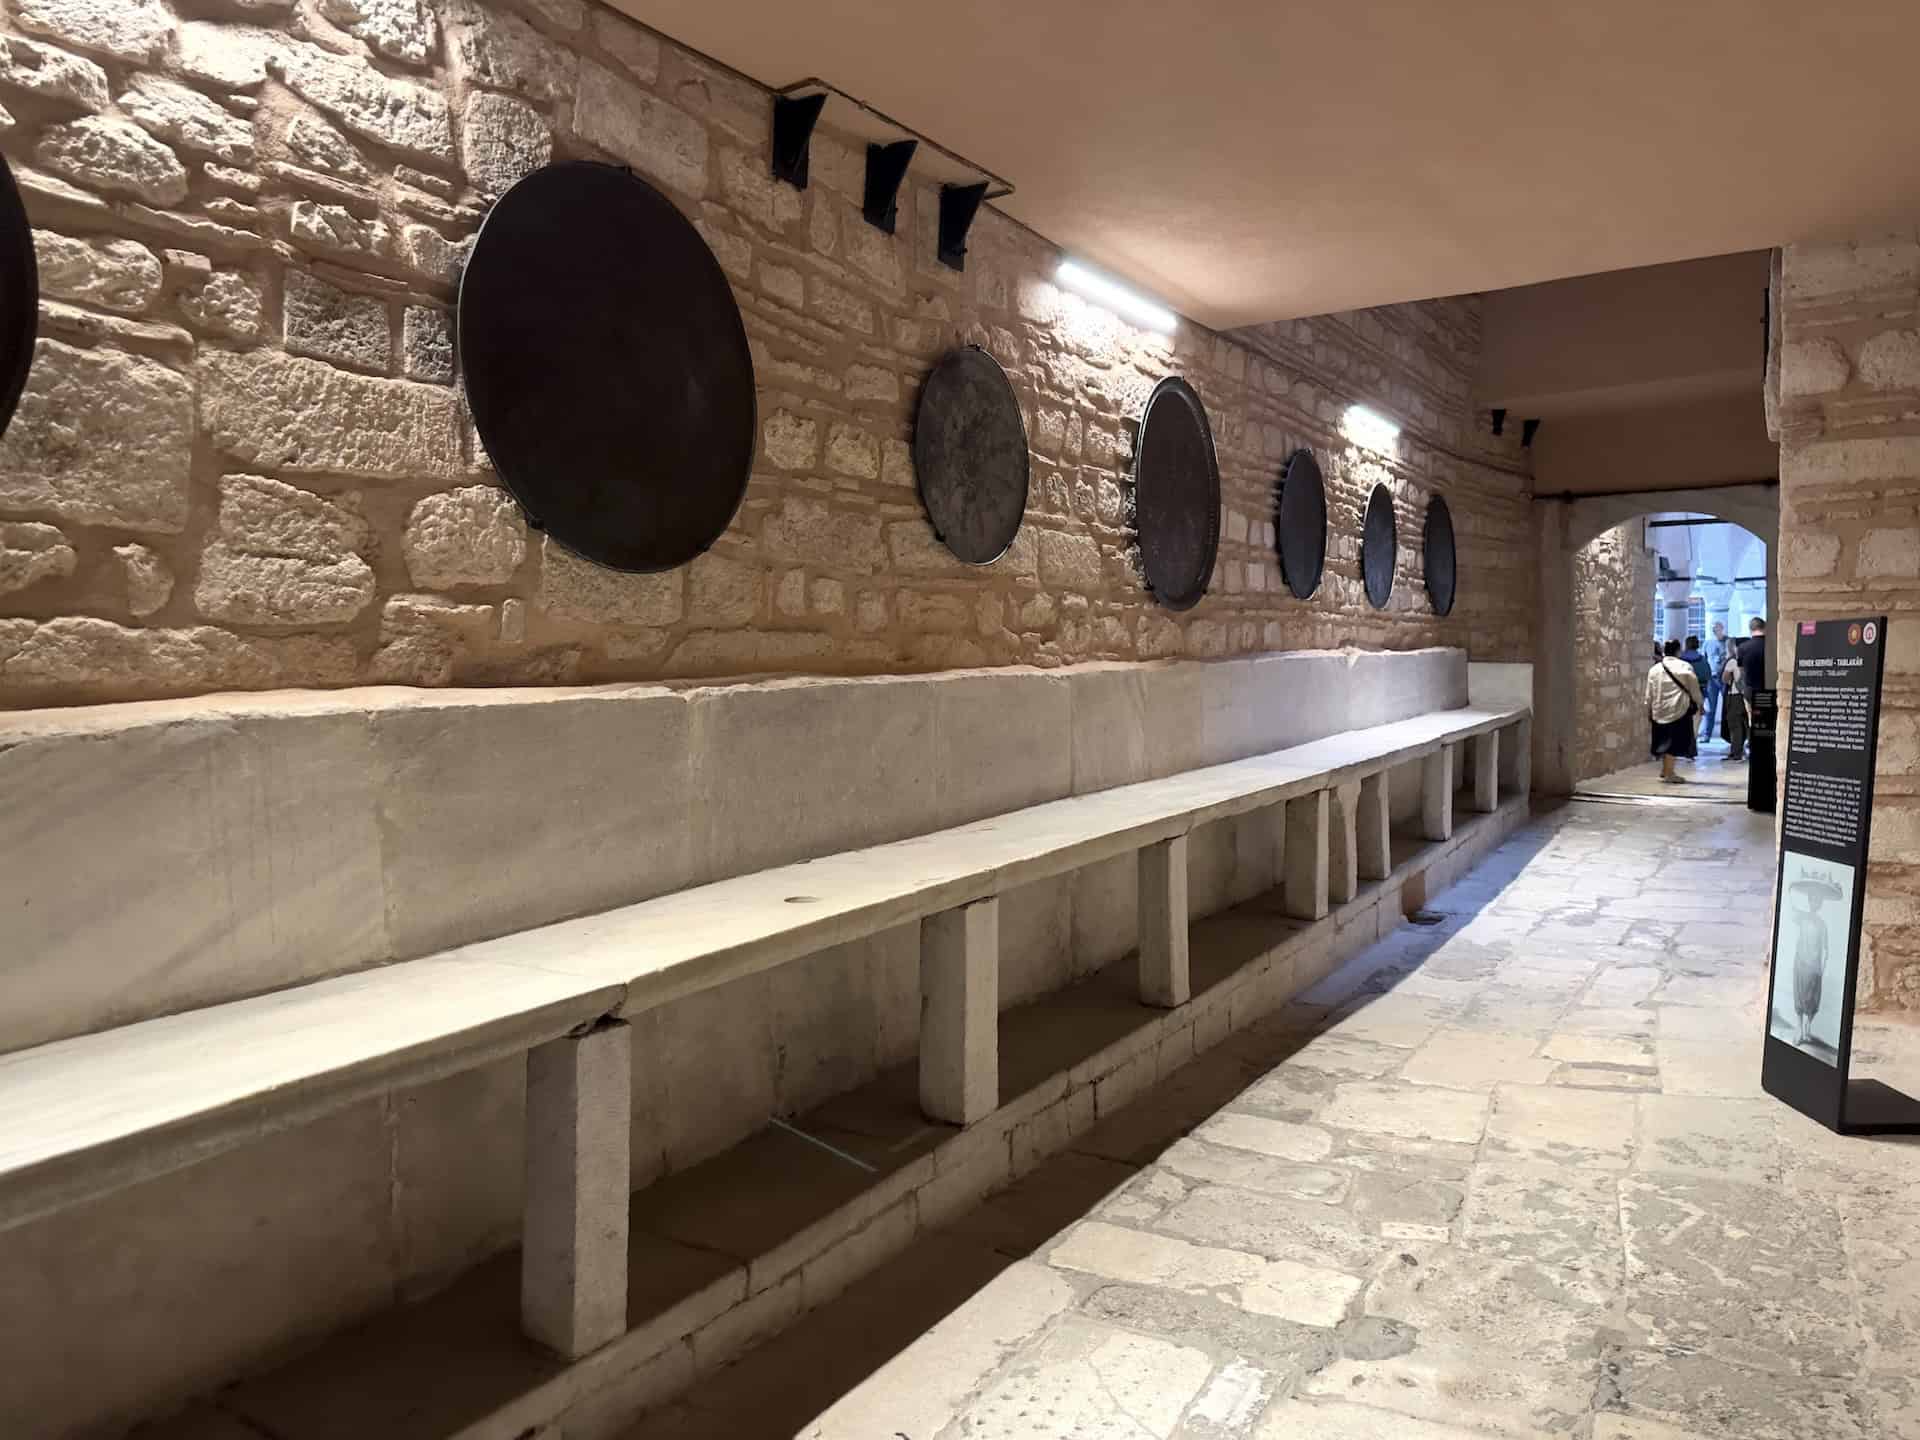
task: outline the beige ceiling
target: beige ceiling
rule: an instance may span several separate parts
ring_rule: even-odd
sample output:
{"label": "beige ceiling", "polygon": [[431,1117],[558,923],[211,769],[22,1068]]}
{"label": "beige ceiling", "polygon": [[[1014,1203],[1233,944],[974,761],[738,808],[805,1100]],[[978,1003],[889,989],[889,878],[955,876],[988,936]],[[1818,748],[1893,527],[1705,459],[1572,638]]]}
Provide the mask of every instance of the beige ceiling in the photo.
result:
{"label": "beige ceiling", "polygon": [[1479,406],[1505,408],[1515,416],[1555,419],[1661,406],[1693,398],[1745,396],[1759,425],[1769,252],[1757,251],[1605,273],[1501,290],[1486,295],[1482,308],[1482,347],[1473,391]]}
{"label": "beige ceiling", "polygon": [[1758,251],[1603,273],[1490,292],[1482,307],[1482,350],[1473,388],[1477,405],[1507,409],[1509,424],[1542,420],[1531,450],[1534,487],[1539,494],[1689,488],[1772,479],[1778,472],[1778,446],[1768,437],[1762,395],[1763,321],[1770,255]]}
{"label": "beige ceiling", "polygon": [[1018,184],[1002,208],[1042,233],[1216,326],[1506,286],[1861,231],[1920,212],[1920,0],[1309,0],[947,0],[621,0],[640,19],[772,86],[816,74]]}

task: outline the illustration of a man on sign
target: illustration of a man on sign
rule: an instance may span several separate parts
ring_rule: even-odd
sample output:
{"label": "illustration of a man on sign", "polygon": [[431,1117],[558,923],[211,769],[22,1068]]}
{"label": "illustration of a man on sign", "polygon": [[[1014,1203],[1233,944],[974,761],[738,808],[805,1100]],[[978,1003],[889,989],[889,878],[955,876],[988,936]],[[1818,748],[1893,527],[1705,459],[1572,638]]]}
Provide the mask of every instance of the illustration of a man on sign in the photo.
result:
{"label": "illustration of a man on sign", "polygon": [[1795,940],[1793,963],[1793,1002],[1799,1030],[1794,1042],[1804,1048],[1811,1038],[1810,1027],[1820,1008],[1829,949],[1828,927],[1821,908],[1827,903],[1841,901],[1841,891],[1830,880],[1809,876],[1794,883],[1791,894],[1798,906],[1793,913]]}

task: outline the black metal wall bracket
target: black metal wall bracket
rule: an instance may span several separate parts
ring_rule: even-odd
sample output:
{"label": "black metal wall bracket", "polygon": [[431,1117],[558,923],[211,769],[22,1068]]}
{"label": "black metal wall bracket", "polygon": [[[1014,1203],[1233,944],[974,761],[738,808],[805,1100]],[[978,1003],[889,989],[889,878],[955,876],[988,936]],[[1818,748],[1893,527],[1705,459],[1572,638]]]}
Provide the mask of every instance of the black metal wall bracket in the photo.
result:
{"label": "black metal wall bracket", "polygon": [[967,233],[982,204],[1014,193],[1012,183],[918,132],[815,74],[780,87],[774,97],[770,166],[773,176],[802,189],[809,185],[809,143],[820,121],[825,120],[837,142],[868,147],[863,204],[864,218],[887,235],[896,233],[898,193],[914,159],[932,162],[923,166],[927,179],[941,185],[941,207],[937,254],[942,262],[957,270],[963,268]]}
{"label": "black metal wall bracket", "polygon": [[888,144],[868,143],[863,212],[868,222],[888,235],[896,231],[898,193],[918,145],[916,140],[904,140]]}
{"label": "black metal wall bracket", "polygon": [[773,100],[773,127],[771,169],[773,177],[801,189],[807,188],[809,181],[809,160],[811,135],[827,99],[826,91],[814,94],[795,97],[776,95]]}
{"label": "black metal wall bracket", "polygon": [[964,270],[967,235],[988,190],[988,183],[969,185],[945,184],[941,186],[937,256],[940,262],[957,271]]}
{"label": "black metal wall bracket", "polygon": [[1532,418],[1523,420],[1522,437],[1522,448],[1530,448],[1541,423],[1540,419]]}
{"label": "black metal wall bracket", "polygon": [[1490,413],[1491,419],[1491,432],[1493,436],[1498,437],[1502,436],[1507,412],[1506,408],[1493,408]]}

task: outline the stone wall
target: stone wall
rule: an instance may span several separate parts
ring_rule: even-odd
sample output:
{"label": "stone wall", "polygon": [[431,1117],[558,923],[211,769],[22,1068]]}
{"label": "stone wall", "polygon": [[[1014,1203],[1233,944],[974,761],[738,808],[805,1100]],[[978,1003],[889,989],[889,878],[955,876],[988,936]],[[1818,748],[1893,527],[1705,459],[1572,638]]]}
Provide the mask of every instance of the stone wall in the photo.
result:
{"label": "stone wall", "polygon": [[[1478,659],[1527,659],[1532,609],[1523,453],[1471,412],[1466,381],[1479,341],[1476,303],[1463,299],[1269,326],[1231,340],[1186,323],[1171,341],[1133,329],[1048,283],[1058,253],[996,212],[982,214],[963,275],[934,261],[935,190],[917,183],[903,197],[897,238],[862,221],[859,149],[821,132],[805,193],[769,180],[767,93],[613,13],[573,0],[262,0],[221,7],[165,0],[14,0],[0,32],[0,147],[16,167],[38,238],[44,295],[36,369],[0,462],[0,704],[28,706],[283,686],[532,684],[795,671],[849,673],[1241,653],[1306,645],[1464,646]],[[462,258],[491,198],[550,156],[627,162],[694,218],[734,283],[754,349],[762,427],[757,467],[739,516],[711,553],[679,572],[640,578],[600,570],[528,532],[479,451],[456,381],[449,312]],[[917,502],[907,446],[917,385],[933,358],[966,340],[987,345],[1012,371],[1035,461],[1027,523],[1011,555],[987,571],[964,568],[934,541]],[[1181,616],[1154,607],[1133,572],[1127,514],[1133,419],[1153,382],[1173,370],[1193,380],[1212,411],[1228,507],[1212,594]],[[1285,599],[1271,547],[1271,485],[1285,454],[1302,443],[1321,451],[1333,487],[1331,568],[1314,602]],[[1385,613],[1360,598],[1356,548],[1363,491],[1379,478],[1396,489],[1403,544],[1400,584]],[[1417,543],[1428,493],[1448,492],[1461,547],[1459,608],[1436,621],[1420,588]],[[1336,431],[1349,402],[1369,401],[1407,422],[1391,461],[1349,450]]]}
{"label": "stone wall", "polygon": [[1651,655],[1654,573],[1652,554],[1646,544],[1644,522],[1635,519],[1601,534],[1575,554],[1573,576],[1574,781],[1610,774],[1646,760],[1648,739],[1644,684]]}
{"label": "stone wall", "polygon": [[1862,1002],[1876,1008],[1920,1009],[1920,417],[1920,232],[1910,229],[1849,244],[1789,247],[1776,277],[1774,313],[1781,321],[1773,407],[1781,444],[1778,676],[1784,736],[1789,713],[1795,621],[1885,611],[1890,617],[1862,955]]}
{"label": "stone wall", "polygon": [[[1250,350],[1249,377],[1259,382],[1247,397],[1255,427],[1236,459],[1240,467],[1225,483],[1241,480],[1249,517],[1263,513],[1275,468],[1296,446],[1311,446],[1321,457],[1328,487],[1328,572],[1311,605],[1283,601],[1278,621],[1263,636],[1271,648],[1350,643],[1398,648],[1417,643],[1460,645],[1479,661],[1527,661],[1533,656],[1535,595],[1532,566],[1517,563],[1533,533],[1526,454],[1510,428],[1504,437],[1492,436],[1489,415],[1472,407],[1471,392],[1481,344],[1479,300],[1463,297],[1274,323],[1232,332]],[[1368,606],[1360,573],[1360,540],[1367,499],[1380,482],[1394,490],[1400,554],[1394,591],[1384,612]],[[1456,535],[1460,580],[1454,609],[1445,620],[1435,620],[1425,590],[1421,544],[1428,494],[1446,494]],[[1376,405],[1405,422],[1398,453],[1391,460],[1342,440],[1337,421],[1348,400]],[[1267,592],[1282,591],[1279,571],[1268,543],[1258,555]],[[1279,385],[1294,376],[1282,402]]]}

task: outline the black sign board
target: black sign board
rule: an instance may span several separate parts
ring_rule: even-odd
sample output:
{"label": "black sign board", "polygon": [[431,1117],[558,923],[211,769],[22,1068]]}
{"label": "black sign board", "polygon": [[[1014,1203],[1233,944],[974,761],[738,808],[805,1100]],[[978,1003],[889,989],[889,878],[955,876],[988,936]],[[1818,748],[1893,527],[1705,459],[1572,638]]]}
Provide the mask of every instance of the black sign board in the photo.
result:
{"label": "black sign board", "polygon": [[1760,813],[1774,814],[1776,810],[1777,791],[1776,748],[1777,692],[1771,688],[1752,692],[1747,696],[1748,716],[1747,748],[1748,758],[1748,808]]}
{"label": "black sign board", "polygon": [[1920,1129],[1920,1107],[1876,1081],[1848,1082],[1887,620],[1878,618],[1802,622],[1797,627],[1762,1073],[1763,1090],[1839,1133]]}

